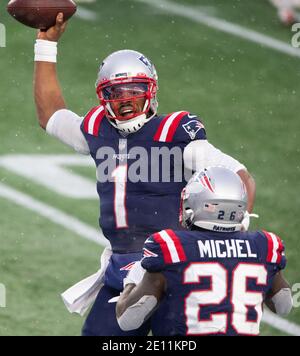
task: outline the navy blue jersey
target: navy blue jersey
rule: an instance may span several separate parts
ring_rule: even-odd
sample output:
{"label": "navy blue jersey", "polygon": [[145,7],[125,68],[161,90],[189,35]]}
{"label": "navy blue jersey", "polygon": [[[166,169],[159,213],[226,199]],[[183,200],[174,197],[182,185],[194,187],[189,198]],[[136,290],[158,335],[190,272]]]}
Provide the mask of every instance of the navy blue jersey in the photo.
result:
{"label": "navy blue jersey", "polygon": [[105,110],[101,105],[91,110],[84,119],[81,128],[89,147],[91,155],[95,162],[97,169],[97,190],[100,200],[100,225],[106,238],[110,241],[113,251],[117,253],[129,253],[140,252],[147,237],[156,231],[169,227],[179,229],[178,217],[180,204],[180,192],[186,184],[182,157],[185,146],[193,140],[201,140],[206,139],[205,129],[200,120],[195,116],[183,111],[161,116],[155,116],[138,131],[125,137],[115,128],[109,122],[105,115]]}
{"label": "navy blue jersey", "polygon": [[202,230],[187,231],[164,230],[151,236],[145,241],[142,265],[148,272],[162,272],[167,280],[167,289],[162,304],[162,311],[158,310],[160,321],[153,330],[154,335],[258,335],[260,322],[262,315],[262,303],[271,287],[275,273],[285,268],[286,262],[283,243],[275,234],[264,231],[252,232],[219,233]]}

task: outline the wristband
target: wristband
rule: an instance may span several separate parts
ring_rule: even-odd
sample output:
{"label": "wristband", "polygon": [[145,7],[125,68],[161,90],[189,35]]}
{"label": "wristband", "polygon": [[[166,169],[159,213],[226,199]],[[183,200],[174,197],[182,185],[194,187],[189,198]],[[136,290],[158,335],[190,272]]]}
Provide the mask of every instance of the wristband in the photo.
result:
{"label": "wristband", "polygon": [[56,63],[57,61],[57,42],[36,39],[36,43],[34,48],[35,56],[34,60],[37,61],[47,62]]}

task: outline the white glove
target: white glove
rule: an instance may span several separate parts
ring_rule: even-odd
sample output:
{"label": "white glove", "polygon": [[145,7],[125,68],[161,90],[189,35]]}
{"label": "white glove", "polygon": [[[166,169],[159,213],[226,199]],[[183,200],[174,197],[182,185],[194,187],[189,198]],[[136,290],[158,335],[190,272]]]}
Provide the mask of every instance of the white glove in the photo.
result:
{"label": "white glove", "polygon": [[249,213],[247,210],[244,215],[244,217],[241,223],[243,227],[243,231],[248,231],[250,223],[250,218],[254,217],[255,218],[259,218],[259,215],[255,214],[249,214]]}
{"label": "white glove", "polygon": [[146,271],[141,265],[141,261],[137,261],[132,267],[126,277],[123,281],[123,287],[125,288],[127,284],[134,284],[136,285],[141,282]]}

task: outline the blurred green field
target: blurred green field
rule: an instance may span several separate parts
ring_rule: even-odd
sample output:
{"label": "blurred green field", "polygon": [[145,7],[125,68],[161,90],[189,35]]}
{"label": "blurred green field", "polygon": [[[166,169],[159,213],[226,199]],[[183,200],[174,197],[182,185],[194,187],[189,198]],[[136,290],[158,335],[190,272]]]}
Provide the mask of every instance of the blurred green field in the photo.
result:
{"label": "blurred green field", "polygon": [[[143,52],[152,59],[158,69],[160,112],[165,113],[180,110],[187,110],[198,114],[203,118],[210,142],[245,163],[257,181],[257,198],[255,211],[261,218],[253,222],[252,229],[261,228],[275,232],[285,240],[288,262],[285,274],[291,284],[300,282],[299,242],[300,180],[300,125],[299,118],[300,106],[299,95],[300,59],[233,36],[132,0],[112,0],[108,2],[99,0],[95,3],[81,5],[97,15],[97,20],[89,21],[74,17],[60,43],[58,71],[65,97],[69,108],[81,115],[97,103],[94,86],[98,66],[102,59],[114,50],[129,48]],[[84,319],[68,314],[58,294],[81,278],[96,271],[101,247],[0,196],[0,282],[7,288],[7,308],[0,308],[0,335],[78,335]],[[7,15],[5,9],[7,1],[0,0],[0,23],[6,24],[7,46],[0,49],[0,157],[9,154],[71,154],[70,150],[44,133],[37,124],[32,93],[33,47],[36,32],[19,24]],[[292,33],[278,23],[276,12],[267,1],[257,0],[176,0],[211,14],[289,43]],[[97,229],[98,203],[92,199],[79,200],[65,197],[0,166],[0,182],[71,215]],[[94,169],[73,167],[74,172],[95,181]],[[284,335],[284,333],[263,324],[262,335]],[[300,308],[294,310],[287,319],[300,325]]]}

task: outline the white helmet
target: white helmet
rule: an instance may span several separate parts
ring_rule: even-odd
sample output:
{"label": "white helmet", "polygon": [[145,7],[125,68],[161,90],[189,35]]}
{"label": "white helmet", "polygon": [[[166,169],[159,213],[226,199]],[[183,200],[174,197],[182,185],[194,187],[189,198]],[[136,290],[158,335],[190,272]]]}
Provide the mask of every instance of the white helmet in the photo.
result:
{"label": "white helmet", "polygon": [[[112,125],[122,132],[129,133],[136,132],[157,113],[158,102],[156,97],[157,89],[157,81],[158,79],[155,67],[143,54],[132,50],[122,50],[113,53],[104,60],[100,67],[96,84],[97,92],[100,102],[105,108],[107,117]],[[139,112],[133,112],[125,117],[115,112],[112,108],[111,104],[115,102],[125,102],[129,100],[133,102],[142,98],[146,99],[143,109]],[[129,92],[132,97],[121,98],[115,93],[119,92]]]}
{"label": "white helmet", "polygon": [[240,231],[242,227],[241,223],[245,214],[247,206],[247,194],[244,184],[238,175],[229,169],[221,167],[211,167],[194,174],[182,192],[180,219],[181,225],[190,229],[193,225],[210,230],[224,232]]}

